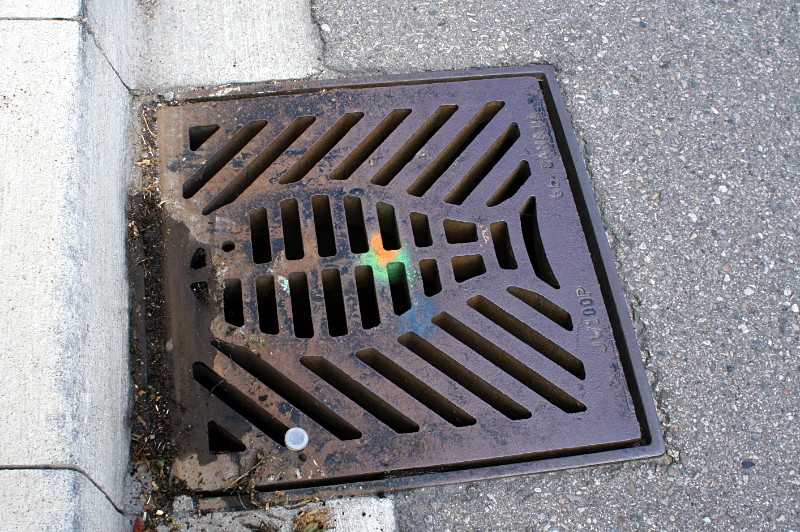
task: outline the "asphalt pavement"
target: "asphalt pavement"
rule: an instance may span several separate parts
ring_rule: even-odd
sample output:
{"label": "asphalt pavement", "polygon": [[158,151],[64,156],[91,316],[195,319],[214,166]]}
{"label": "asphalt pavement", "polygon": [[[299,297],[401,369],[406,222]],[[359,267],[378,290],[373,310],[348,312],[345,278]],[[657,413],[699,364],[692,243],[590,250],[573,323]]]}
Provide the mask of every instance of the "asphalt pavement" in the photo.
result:
{"label": "asphalt pavement", "polygon": [[800,84],[800,4],[790,1],[616,2],[321,0],[312,9],[323,40],[321,77],[547,63],[555,66],[582,148],[633,318],[667,441],[668,455],[656,460],[402,492],[394,496],[399,530],[418,531],[699,529],[800,530],[799,470],[800,271],[799,262]]}

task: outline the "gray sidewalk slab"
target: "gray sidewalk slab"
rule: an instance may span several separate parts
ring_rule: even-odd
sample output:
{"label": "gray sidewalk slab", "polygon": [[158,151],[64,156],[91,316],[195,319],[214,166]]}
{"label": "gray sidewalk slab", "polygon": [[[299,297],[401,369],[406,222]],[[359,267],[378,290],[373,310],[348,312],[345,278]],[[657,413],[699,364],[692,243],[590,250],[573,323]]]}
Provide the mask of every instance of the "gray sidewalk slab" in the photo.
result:
{"label": "gray sidewalk slab", "polygon": [[0,532],[40,531],[55,532],[105,532],[126,530],[123,517],[102,493],[82,473],[66,470],[28,469],[26,470],[0,470],[0,486],[2,486],[2,504],[0,504]]}
{"label": "gray sidewalk slab", "polygon": [[226,83],[305,77],[315,72],[319,63],[319,51],[316,46],[316,31],[311,21],[309,4],[304,0],[276,0],[253,2],[223,2],[216,0],[189,3],[177,0],[159,0],[145,16],[146,31],[145,48],[139,53],[140,61],[136,74],[135,87],[162,88],[219,84],[221,79]]}
{"label": "gray sidewalk slab", "polygon": [[68,19],[80,16],[81,6],[81,0],[0,0],[0,19],[51,19],[55,18]]}
{"label": "gray sidewalk slab", "polygon": [[311,19],[309,3],[304,0],[272,0],[253,2],[206,0],[191,2],[180,0],[137,1],[129,0],[88,0],[88,20],[95,33],[98,42],[129,87],[146,92],[155,90],[306,77],[318,72],[320,62],[320,51],[317,30]]}
{"label": "gray sidewalk slab", "polygon": [[[0,467],[72,467],[80,469],[116,499],[121,494],[128,452],[127,406],[129,393],[127,371],[127,276],[125,270],[125,195],[129,165],[127,154],[130,97],[77,21],[7,21],[0,21],[0,54],[4,59],[5,74],[0,80],[0,116],[5,130],[0,137],[0,347],[0,435]],[[0,477],[0,493],[16,496],[19,487]]]}
{"label": "gray sidewalk slab", "polygon": [[368,72],[384,73],[537,63],[555,64],[578,133],[635,323],[667,438],[668,456],[660,460],[412,491],[395,496],[400,530],[443,531],[582,529],[797,529],[800,524],[798,464],[800,433],[798,411],[800,351],[798,237],[800,183],[800,112],[798,12],[797,2],[547,2],[474,0],[403,2],[391,0],[318,0],[313,7],[325,44],[324,66],[329,76]]}

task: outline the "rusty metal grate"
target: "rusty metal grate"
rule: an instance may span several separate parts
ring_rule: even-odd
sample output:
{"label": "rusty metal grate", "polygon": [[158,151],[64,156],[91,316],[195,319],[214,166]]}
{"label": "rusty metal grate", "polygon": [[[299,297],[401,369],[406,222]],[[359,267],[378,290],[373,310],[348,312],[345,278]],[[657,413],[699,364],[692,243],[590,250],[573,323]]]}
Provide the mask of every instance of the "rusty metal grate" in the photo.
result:
{"label": "rusty metal grate", "polygon": [[[256,486],[264,491],[371,481],[385,487],[445,482],[649,456],[661,452],[661,439],[638,353],[583,167],[550,69],[537,67],[269,86],[244,94],[195,93],[159,111],[160,172],[167,216],[165,277],[170,324],[168,341],[175,378],[176,475],[192,490],[218,494],[251,469]],[[283,436],[290,427],[304,428],[310,441],[302,453],[286,449]]]}

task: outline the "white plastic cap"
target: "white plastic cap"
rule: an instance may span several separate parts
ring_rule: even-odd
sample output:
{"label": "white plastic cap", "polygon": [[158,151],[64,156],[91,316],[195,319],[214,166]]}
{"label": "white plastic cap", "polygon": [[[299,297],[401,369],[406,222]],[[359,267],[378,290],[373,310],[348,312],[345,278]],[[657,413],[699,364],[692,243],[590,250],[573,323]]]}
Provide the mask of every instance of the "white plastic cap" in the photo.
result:
{"label": "white plastic cap", "polygon": [[284,442],[287,448],[293,451],[301,451],[306,447],[309,441],[309,437],[304,429],[297,427],[291,427],[285,434]]}

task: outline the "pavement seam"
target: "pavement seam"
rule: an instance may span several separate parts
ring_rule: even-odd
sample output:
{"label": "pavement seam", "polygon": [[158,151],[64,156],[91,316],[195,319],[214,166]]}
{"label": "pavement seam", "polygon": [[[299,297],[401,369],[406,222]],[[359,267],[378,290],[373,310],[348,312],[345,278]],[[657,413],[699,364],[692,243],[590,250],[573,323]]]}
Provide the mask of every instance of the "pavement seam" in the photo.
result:
{"label": "pavement seam", "polygon": [[5,21],[56,21],[77,22],[81,22],[83,17],[77,16],[75,17],[0,17],[0,20]]}
{"label": "pavement seam", "polygon": [[24,465],[0,465],[0,471],[20,471],[29,470],[40,471],[44,470],[65,471],[69,471],[78,473],[85,477],[95,488],[99,490],[115,510],[122,515],[126,515],[121,506],[116,503],[106,490],[85,471],[81,468],[70,464],[28,464]]}
{"label": "pavement seam", "polygon": [[328,44],[322,28],[323,23],[320,19],[317,12],[318,9],[316,1],[312,0],[309,7],[309,11],[311,18],[312,24],[316,27],[319,41],[320,41],[320,63],[323,68],[327,67],[327,55],[328,51],[327,48]]}
{"label": "pavement seam", "polygon": [[390,73],[385,70],[377,68],[359,70],[347,69],[343,70],[332,66],[328,61],[328,56],[329,44],[326,37],[327,31],[323,31],[322,26],[326,24],[320,14],[319,0],[310,0],[310,12],[312,24],[317,28],[318,37],[320,42],[320,67],[319,72],[308,77],[331,78],[339,78],[356,75],[386,75]]}
{"label": "pavement seam", "polygon": [[[332,67],[328,62],[328,44],[326,36],[327,31],[323,31],[322,26],[325,23],[319,14],[320,10],[317,0],[310,0],[309,12],[312,24],[316,27],[318,36],[320,57],[319,56],[320,66],[316,76],[338,78],[345,77],[348,73]],[[316,77],[314,75],[309,77]]]}

